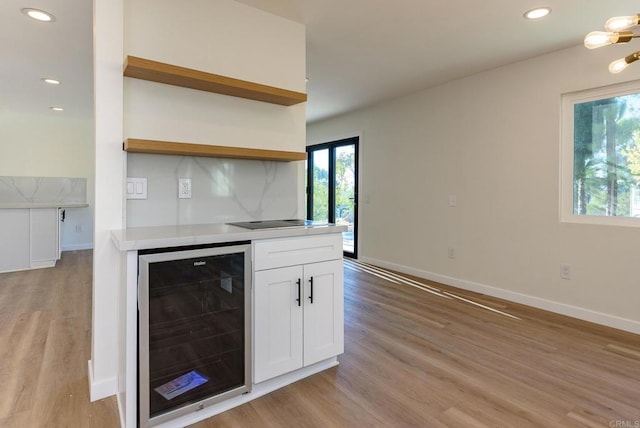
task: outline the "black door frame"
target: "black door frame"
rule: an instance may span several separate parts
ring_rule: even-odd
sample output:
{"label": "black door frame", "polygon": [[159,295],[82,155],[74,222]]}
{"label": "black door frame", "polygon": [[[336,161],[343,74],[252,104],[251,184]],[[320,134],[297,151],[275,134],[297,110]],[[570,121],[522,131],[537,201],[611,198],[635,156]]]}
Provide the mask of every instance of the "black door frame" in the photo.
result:
{"label": "black door frame", "polygon": [[358,248],[358,209],[359,171],[359,137],[357,136],[306,147],[307,155],[307,185],[306,189],[307,197],[307,219],[311,219],[313,215],[312,205],[313,199],[313,160],[314,152],[318,150],[329,149],[328,164],[328,219],[329,223],[335,223],[335,156],[337,147],[354,145],[354,166],[355,170],[354,183],[354,228],[353,232],[354,244],[354,249],[353,253],[344,252],[344,256],[351,257],[357,260]]}

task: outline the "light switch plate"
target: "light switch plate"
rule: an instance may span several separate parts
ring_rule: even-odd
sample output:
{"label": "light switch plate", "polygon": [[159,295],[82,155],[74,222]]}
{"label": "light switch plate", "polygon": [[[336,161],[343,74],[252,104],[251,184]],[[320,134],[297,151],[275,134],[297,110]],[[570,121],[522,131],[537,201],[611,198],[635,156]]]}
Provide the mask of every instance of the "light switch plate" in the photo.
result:
{"label": "light switch plate", "polygon": [[147,178],[139,178],[127,177],[126,194],[127,199],[147,199]]}

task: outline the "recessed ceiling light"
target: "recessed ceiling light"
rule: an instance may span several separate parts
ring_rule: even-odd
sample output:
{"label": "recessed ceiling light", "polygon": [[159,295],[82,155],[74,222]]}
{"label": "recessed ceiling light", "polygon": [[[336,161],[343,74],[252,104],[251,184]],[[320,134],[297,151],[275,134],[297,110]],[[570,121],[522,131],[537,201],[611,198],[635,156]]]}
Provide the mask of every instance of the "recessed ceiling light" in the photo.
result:
{"label": "recessed ceiling light", "polygon": [[539,19],[545,17],[551,13],[551,8],[547,7],[542,7],[538,8],[532,9],[524,13],[524,18],[530,20],[534,20]]}
{"label": "recessed ceiling light", "polygon": [[26,15],[31,18],[38,21],[43,22],[51,22],[55,21],[55,17],[51,14],[47,12],[41,10],[30,8],[24,8],[20,11]]}
{"label": "recessed ceiling light", "polygon": [[42,78],[41,80],[45,83],[52,85],[56,85],[60,84],[60,81],[56,79],[50,78]]}
{"label": "recessed ceiling light", "polygon": [[64,111],[64,108],[56,106],[53,106],[49,108],[53,111],[60,112]]}

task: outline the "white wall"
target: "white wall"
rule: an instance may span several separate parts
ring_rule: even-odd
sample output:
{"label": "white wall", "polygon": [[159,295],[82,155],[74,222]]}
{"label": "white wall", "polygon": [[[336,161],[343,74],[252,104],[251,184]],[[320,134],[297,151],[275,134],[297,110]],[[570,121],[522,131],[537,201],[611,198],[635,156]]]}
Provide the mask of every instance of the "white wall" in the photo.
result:
{"label": "white wall", "polygon": [[[190,2],[189,7],[179,6],[172,0],[131,0],[126,3],[125,18],[125,54],[305,93],[305,28],[301,24],[231,0],[218,1],[196,0]],[[304,151],[306,134],[304,103],[289,107],[128,78],[125,82],[124,115],[125,138],[135,138],[275,150]],[[166,189],[177,188],[176,168],[164,166],[145,175],[153,176],[149,186],[155,186],[156,196],[145,201],[127,201],[127,226],[157,225],[177,217],[176,223],[187,221],[202,223],[272,218],[282,216],[303,217],[303,199],[298,197],[304,189],[304,162],[298,162],[295,167],[278,165],[281,180],[292,180],[293,191],[279,186],[275,193],[288,192],[287,203],[274,211],[252,203],[253,209],[245,209],[244,204],[218,204],[211,199],[207,204],[216,204],[216,209],[192,215],[199,202],[194,200],[178,200],[176,192],[163,193],[158,201],[158,188],[154,183],[163,182]],[[235,164],[238,170],[254,169],[252,180],[258,188],[263,188],[271,179],[262,163],[255,161],[244,162],[230,160],[225,162],[225,168]],[[143,156],[127,174],[136,176],[153,164],[160,163],[158,156]],[[216,186],[206,177],[191,170],[194,189]],[[255,200],[254,190],[235,194],[233,202]],[[213,167],[210,161],[190,159],[189,164],[208,164]],[[162,213],[152,219],[144,214],[150,211]],[[166,29],[180,28],[179,34]],[[179,212],[190,212],[187,217]]]}
{"label": "white wall", "polygon": [[15,112],[3,109],[0,115],[0,176],[74,177],[87,178],[87,197],[90,207],[67,209],[67,214],[63,229],[63,237],[62,244],[63,250],[84,249],[92,247],[93,237],[93,179],[94,175],[92,162],[94,150],[93,121],[91,116],[85,117],[72,116],[47,110],[42,115],[35,112]]}
{"label": "white wall", "polygon": [[[361,134],[362,167],[361,186],[361,255],[364,259],[461,287],[472,289],[625,329],[640,332],[640,290],[637,286],[640,275],[640,263],[636,261],[640,229],[559,223],[560,94],[640,78],[640,68],[630,68],[617,77],[608,73],[607,65],[617,55],[609,51],[589,51],[580,46],[492,70],[353,113],[308,126],[308,144],[314,144],[351,134]],[[572,266],[572,280],[561,280],[559,267],[562,262]],[[448,207],[448,195],[457,195],[457,207]],[[448,247],[455,249],[456,259],[448,259]]]}
{"label": "white wall", "polygon": [[[127,2],[125,36],[125,54],[131,55],[295,91],[305,92],[305,31],[303,25],[230,0],[191,0],[188,7],[171,0],[131,0]],[[127,78],[125,84],[125,137],[229,146],[282,150],[303,151],[306,132],[304,103],[288,107]]]}
{"label": "white wall", "polygon": [[111,241],[111,230],[123,228],[124,156],[122,149],[123,133],[123,79],[122,75],[123,57],[123,0],[94,0],[94,88],[95,118],[95,225],[94,239],[92,318],[92,347],[89,368],[91,399],[95,400],[114,394],[117,388],[117,374],[119,350],[118,341],[118,294],[121,264],[120,255]]}

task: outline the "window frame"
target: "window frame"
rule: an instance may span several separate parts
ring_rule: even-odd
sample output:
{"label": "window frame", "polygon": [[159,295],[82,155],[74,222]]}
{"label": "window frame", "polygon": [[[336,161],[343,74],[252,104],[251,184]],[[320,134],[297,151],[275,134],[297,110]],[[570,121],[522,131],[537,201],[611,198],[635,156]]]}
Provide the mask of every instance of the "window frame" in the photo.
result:
{"label": "window frame", "polygon": [[574,105],[581,103],[633,94],[640,93],[640,79],[627,82],[591,89],[562,94],[561,99],[561,133],[560,156],[560,223],[572,223],[615,226],[640,227],[640,218],[636,217],[618,216],[588,215],[573,214],[574,199]]}

